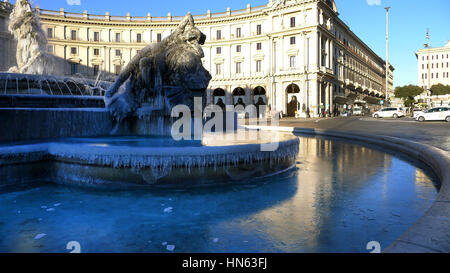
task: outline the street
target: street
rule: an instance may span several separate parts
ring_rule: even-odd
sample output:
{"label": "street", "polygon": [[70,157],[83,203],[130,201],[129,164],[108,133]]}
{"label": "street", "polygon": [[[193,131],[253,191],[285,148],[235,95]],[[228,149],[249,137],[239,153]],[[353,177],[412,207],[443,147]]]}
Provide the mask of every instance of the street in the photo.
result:
{"label": "street", "polygon": [[402,138],[430,145],[450,152],[450,123],[444,122],[418,122],[410,117],[395,119],[390,118],[376,119],[369,117],[333,117],[335,118],[303,119],[285,118],[280,120],[280,126],[291,127],[326,129],[336,131],[352,132],[391,136]]}

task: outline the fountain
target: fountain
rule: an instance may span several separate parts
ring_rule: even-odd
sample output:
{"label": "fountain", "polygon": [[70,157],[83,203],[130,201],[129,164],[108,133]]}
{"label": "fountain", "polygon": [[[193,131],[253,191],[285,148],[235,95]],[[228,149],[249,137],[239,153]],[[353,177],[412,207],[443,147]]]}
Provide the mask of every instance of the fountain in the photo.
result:
{"label": "fountain", "polygon": [[8,178],[2,184],[12,184],[40,178],[61,183],[111,188],[116,187],[120,188],[177,185],[187,186],[224,183],[269,175],[287,170],[294,166],[299,144],[298,138],[288,134],[238,130],[235,108],[229,109],[224,114],[219,106],[205,106],[204,93],[212,77],[202,64],[203,52],[201,46],[207,37],[196,28],[192,15],[188,14],[173,33],[158,43],[147,46],[135,56],[113,83],[51,76],[4,73],[0,77],[0,84],[9,97],[0,101],[0,112],[5,118],[0,121],[2,127],[6,129],[0,140],[28,141],[34,139],[34,143],[11,145],[0,148],[0,156],[3,160],[0,172]]}

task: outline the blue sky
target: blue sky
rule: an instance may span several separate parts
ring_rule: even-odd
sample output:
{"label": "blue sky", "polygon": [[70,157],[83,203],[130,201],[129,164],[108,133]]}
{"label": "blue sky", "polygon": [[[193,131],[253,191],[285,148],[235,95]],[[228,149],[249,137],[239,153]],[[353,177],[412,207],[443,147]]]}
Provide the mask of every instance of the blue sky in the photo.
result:
{"label": "blue sky", "polygon": [[[385,6],[391,6],[390,17],[390,62],[395,66],[394,79],[396,87],[407,84],[417,84],[417,62],[414,52],[423,47],[427,28],[430,28],[430,44],[434,47],[444,46],[450,38],[450,0],[335,0],[341,18],[364,42],[370,46],[375,53],[385,58]],[[169,0],[165,1],[145,0],[128,0],[124,1],[110,0],[32,0],[43,9],[59,10],[62,6],[66,11],[79,12],[86,10],[91,14],[104,14],[107,10],[112,15],[125,15],[129,12],[134,16],[146,16],[149,11],[154,16],[165,16],[169,11],[174,15],[184,15],[189,11],[195,14],[204,14],[209,9],[213,12],[224,12],[228,6],[233,9],[241,9],[246,7],[246,3],[256,6],[266,4],[269,0],[249,0],[245,1],[239,0],[216,1],[206,0]]]}

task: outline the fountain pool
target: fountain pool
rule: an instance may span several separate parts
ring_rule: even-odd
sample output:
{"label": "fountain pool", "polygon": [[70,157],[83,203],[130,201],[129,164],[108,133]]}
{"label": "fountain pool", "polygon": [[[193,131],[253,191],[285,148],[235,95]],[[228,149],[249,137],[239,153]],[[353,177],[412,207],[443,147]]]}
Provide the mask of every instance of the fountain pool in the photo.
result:
{"label": "fountain pool", "polygon": [[[314,138],[301,136],[299,153],[296,158],[296,168],[268,177],[256,179],[247,179],[226,185],[210,187],[190,188],[180,187],[139,190],[102,190],[36,182],[33,186],[4,190],[0,195],[0,252],[70,252],[66,248],[67,242],[74,241],[80,242],[81,252],[297,252],[368,252],[365,247],[369,241],[379,241],[383,249],[387,247],[422,216],[432,204],[437,194],[436,178],[420,163],[412,162],[398,154],[392,154],[370,147],[334,139]],[[127,138],[115,143],[111,141],[90,140],[91,145],[123,145],[121,141],[138,146],[146,144],[139,138]],[[72,139],[76,144],[81,139]]]}

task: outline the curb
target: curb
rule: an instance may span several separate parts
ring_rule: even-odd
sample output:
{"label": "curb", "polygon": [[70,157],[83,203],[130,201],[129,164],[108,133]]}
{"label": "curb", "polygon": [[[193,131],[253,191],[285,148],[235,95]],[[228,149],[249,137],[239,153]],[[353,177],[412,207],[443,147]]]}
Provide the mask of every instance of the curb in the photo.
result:
{"label": "curb", "polygon": [[245,126],[249,129],[255,129],[287,132],[329,137],[335,137],[343,139],[354,140],[360,142],[378,145],[382,147],[397,151],[419,160],[431,168],[440,180],[441,188],[435,201],[431,207],[419,220],[388,247],[382,252],[389,253],[450,253],[450,157],[449,153],[438,148],[428,145],[395,137],[379,135],[371,135],[359,133],[350,133],[319,129],[266,126]]}

